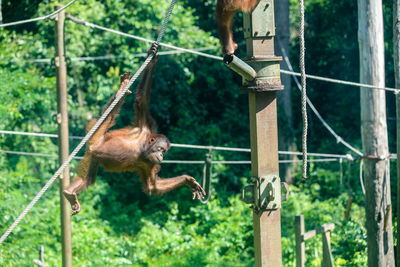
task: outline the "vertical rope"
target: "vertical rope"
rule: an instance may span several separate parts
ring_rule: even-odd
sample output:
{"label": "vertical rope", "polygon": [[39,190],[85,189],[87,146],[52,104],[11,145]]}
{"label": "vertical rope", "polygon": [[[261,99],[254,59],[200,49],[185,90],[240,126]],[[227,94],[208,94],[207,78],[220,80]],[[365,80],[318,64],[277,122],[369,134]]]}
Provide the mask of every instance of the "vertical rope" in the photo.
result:
{"label": "vertical rope", "polygon": [[[67,160],[62,164],[53,176],[45,185],[23,211],[14,222],[6,231],[0,238],[0,244],[4,243],[3,242],[20,222],[32,208],[41,197],[47,190],[56,179],[63,171],[74,157],[91,137],[103,122],[118,103],[126,93],[129,88],[139,76],[141,73],[147,66],[153,57],[155,55],[150,54],[140,68],[136,72],[125,87],[120,94],[117,95],[115,99],[106,110],[78,145],[69,156]],[[157,39],[157,43],[159,43],[165,31],[166,27],[174,6],[177,0],[172,0],[170,7],[165,18]]]}
{"label": "vertical rope", "polygon": [[305,14],[304,7],[304,0],[300,0],[300,64],[301,76],[302,92],[302,96],[301,100],[303,125],[302,141],[303,165],[303,171],[302,175],[303,179],[307,179],[307,130],[308,128],[307,109],[306,82],[305,63],[305,47],[304,28],[305,28],[304,24],[305,17],[304,12]]}

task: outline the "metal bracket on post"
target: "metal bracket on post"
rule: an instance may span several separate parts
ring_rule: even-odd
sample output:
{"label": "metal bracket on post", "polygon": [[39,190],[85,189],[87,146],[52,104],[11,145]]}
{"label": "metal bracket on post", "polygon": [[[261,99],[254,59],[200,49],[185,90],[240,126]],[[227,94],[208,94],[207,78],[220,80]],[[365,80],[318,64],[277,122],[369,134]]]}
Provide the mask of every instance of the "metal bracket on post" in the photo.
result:
{"label": "metal bracket on post", "polygon": [[280,74],[280,62],[282,59],[282,57],[270,56],[266,57],[250,58],[244,60],[245,64],[246,63],[257,72],[256,78],[251,81],[244,79],[243,85],[241,89],[244,91],[262,92],[269,91],[279,91],[285,89],[281,83]]}
{"label": "metal bracket on post", "polygon": [[[288,199],[289,191],[288,187],[286,183],[281,183],[280,178],[276,175],[267,175],[269,176],[255,177],[251,178],[251,185],[246,186],[242,191],[242,199],[245,203],[249,204],[253,204],[253,208],[256,210],[275,210],[281,207],[282,201],[286,201]],[[285,193],[282,197],[282,191],[285,191]]]}
{"label": "metal bracket on post", "polygon": [[275,35],[274,11],[273,0],[261,0],[251,13],[244,13],[244,35],[246,40],[247,54],[254,56],[249,56],[245,59],[243,61],[256,71],[257,75],[254,80],[244,79],[242,90],[249,92],[255,92],[276,91],[283,90],[280,78],[280,62],[283,58],[274,56],[274,47],[273,38]]}
{"label": "metal bracket on post", "polygon": [[254,38],[266,36],[275,36],[275,25],[273,5],[273,0],[261,0],[251,13],[244,16],[244,34],[245,38]]}

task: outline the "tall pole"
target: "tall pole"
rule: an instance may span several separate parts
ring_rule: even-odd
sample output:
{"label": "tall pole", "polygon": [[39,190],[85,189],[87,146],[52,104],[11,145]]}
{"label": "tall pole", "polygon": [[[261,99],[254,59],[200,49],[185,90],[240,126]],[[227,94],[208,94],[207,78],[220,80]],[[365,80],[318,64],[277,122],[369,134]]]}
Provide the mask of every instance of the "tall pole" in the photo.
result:
{"label": "tall pole", "polygon": [[[396,261],[396,266],[400,266],[400,204],[400,94],[396,94],[396,114],[397,136],[397,217],[397,236]],[[394,0],[393,3],[393,28],[394,50],[394,59],[395,81],[395,87],[400,89],[400,22],[400,0]]]}
{"label": "tall pole", "polygon": [[254,242],[255,252],[255,266],[265,266],[278,267],[282,266],[281,229],[281,199],[278,158],[278,140],[276,92],[282,89],[280,78],[280,58],[274,56],[274,38],[275,34],[274,11],[274,0],[262,0],[250,14],[244,14],[244,30],[248,57],[244,60],[257,72],[257,77],[253,82],[244,81],[244,89],[248,91],[249,103],[252,176],[257,180],[255,189],[257,201],[253,209]]}
{"label": "tall pole", "polygon": [[[57,76],[57,107],[58,112],[57,114],[58,130],[59,160],[60,164],[67,160],[69,154],[68,125],[67,87],[67,74],[65,58],[64,41],[64,28],[65,14],[63,10],[57,15],[55,24],[56,40],[56,54],[55,61]],[[61,235],[62,245],[62,267],[72,267],[72,258],[71,235],[70,212],[68,201],[67,201],[62,192],[70,184],[69,169],[67,166],[61,175],[60,186]],[[60,5],[55,9],[61,9]]]}
{"label": "tall pole", "polygon": [[[368,254],[368,267],[390,267],[394,266],[394,255],[391,210],[391,196],[390,179],[388,155],[388,139],[386,119],[386,108],[385,91],[374,89],[360,88],[361,114],[361,128],[365,167],[365,189],[366,193],[365,200],[367,238]],[[358,34],[360,61],[360,82],[366,84],[372,84],[378,87],[385,87],[385,75],[383,21],[382,1],[370,0],[358,0]]]}

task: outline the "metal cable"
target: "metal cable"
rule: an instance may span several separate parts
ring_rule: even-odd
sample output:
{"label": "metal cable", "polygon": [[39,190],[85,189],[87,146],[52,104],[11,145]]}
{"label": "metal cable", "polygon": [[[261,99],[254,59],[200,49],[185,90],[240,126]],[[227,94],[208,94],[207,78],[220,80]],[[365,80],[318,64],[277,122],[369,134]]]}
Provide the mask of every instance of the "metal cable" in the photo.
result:
{"label": "metal cable", "polygon": [[[26,156],[31,156],[44,157],[55,158],[59,157],[57,155],[41,153],[31,152],[12,151],[6,150],[0,150],[0,153],[19,155]],[[163,163],[161,164],[204,164],[205,162],[204,160],[200,161],[196,160],[165,160],[161,162]],[[251,161],[213,161],[210,163],[215,164],[235,165],[240,164],[251,164]],[[308,159],[307,162],[325,162],[340,161],[340,158],[325,158],[321,159]],[[286,163],[295,163],[302,162],[302,160],[279,160],[279,163],[283,164]],[[83,159],[83,157],[78,156],[74,156],[73,159]]]}
{"label": "metal cable", "polygon": [[[363,153],[358,150],[345,141],[342,137],[338,135],[322,117],[309,98],[307,96],[307,102],[309,106],[314,113],[324,126],[336,139],[337,143],[341,143],[355,153],[360,156],[363,156]],[[297,86],[300,91],[301,91],[301,85],[297,77],[295,76],[300,76],[300,74],[298,73],[293,72],[293,68],[289,58],[284,47],[283,47],[278,39],[280,45],[283,58],[287,66],[290,71],[282,70],[281,69],[281,73],[291,75]]]}
{"label": "metal cable", "polygon": [[207,150],[218,150],[223,151],[242,152],[251,152],[251,150],[246,148],[237,148],[225,147],[213,146],[209,146],[195,145],[181,144],[171,143],[172,148],[173,147],[184,148],[198,149]]}
{"label": "metal cable", "polygon": [[[377,87],[373,85],[359,83],[330,78],[307,74],[305,76],[310,79],[313,79],[328,82],[358,87],[362,87],[374,89],[381,90],[391,91],[395,93],[399,93],[400,89],[387,87]],[[85,21],[81,19],[76,18],[68,14],[68,18],[77,23],[94,28],[114,33],[123,36],[146,42],[154,42],[149,39],[115,30],[91,23]],[[218,56],[213,55],[196,51],[196,49],[187,49],[164,43],[160,43],[161,46],[167,47],[189,53],[195,54],[201,56],[218,60],[223,60],[223,58]],[[4,27],[43,19],[54,16],[63,10],[77,0],[73,0],[61,9],[54,12],[49,15],[33,19],[10,23],[0,24],[0,27]],[[42,63],[50,63],[52,59],[29,59],[25,62]],[[286,74],[290,75],[301,76],[301,73],[294,72],[293,69],[291,71],[283,70],[281,68],[280,72]],[[81,58],[77,58],[76,57],[77,61]],[[161,55],[163,52],[158,53]]]}
{"label": "metal cable", "polygon": [[[19,155],[32,156],[45,157],[58,158],[58,155],[42,153],[30,152],[13,151],[5,150],[0,150],[0,153],[12,154]],[[75,156],[74,159],[83,159],[83,157],[77,156]]]}
{"label": "metal cable", "polygon": [[[306,74],[306,77],[309,79],[319,80],[322,81],[339,84],[347,85],[357,87],[362,87],[379,90],[390,91],[396,93],[400,93],[400,89],[388,87],[378,87],[373,85],[360,83],[347,81],[336,79],[318,76],[314,75]],[[299,73],[292,71],[282,70],[279,72],[290,75],[301,76],[301,73]]]}
{"label": "metal cable", "polygon": [[[138,54],[128,55],[115,55],[97,56],[77,57],[73,57],[69,58],[72,62],[81,61],[87,61],[106,60],[110,60],[120,58],[130,58],[143,57],[147,57],[147,53],[136,53]],[[3,61],[5,64],[5,62],[14,63],[24,62],[29,63],[48,63],[48,64],[52,62],[52,58],[45,58],[43,59],[19,59],[15,60]],[[169,51],[165,51],[159,52],[156,54],[160,56],[165,55],[171,55],[175,54],[188,53],[187,51],[175,50],[171,50]],[[195,48],[191,50],[198,51],[202,51],[215,49],[218,47],[204,47],[200,48]]]}
{"label": "metal cable", "polygon": [[300,0],[300,58],[301,82],[302,86],[301,105],[302,112],[303,128],[302,136],[303,168],[303,174],[302,172],[303,179],[307,179],[307,130],[308,126],[307,111],[307,104],[306,85],[305,62],[305,48],[304,27],[305,29],[304,22],[305,18],[304,11],[304,0]]}
{"label": "metal cable", "polygon": [[[67,14],[67,18],[76,23],[101,30],[110,32],[115,34],[134,39],[145,42],[151,43],[155,42],[152,40],[138,36],[131,34],[126,33],[108,28],[88,22],[82,19],[77,18]],[[222,61],[224,59],[221,57],[212,55],[196,51],[192,49],[187,49],[168,44],[164,43],[160,43],[161,46],[166,47],[173,49],[182,51],[187,52],[201,56],[218,60]]]}
{"label": "metal cable", "polygon": [[35,18],[24,20],[13,22],[8,23],[0,24],[0,28],[3,27],[5,27],[17,25],[28,23],[46,19],[51,18],[56,15],[60,12],[64,10],[75,2],[77,0],[72,0],[66,5],[60,9],[57,10],[48,15],[43,16]]}
{"label": "metal cable", "polygon": [[[31,136],[42,137],[58,138],[58,135],[56,134],[40,133],[28,132],[14,131],[0,130],[0,134],[4,134],[19,135]],[[69,136],[70,139],[83,139],[83,137],[79,136]]]}
{"label": "metal cable", "polygon": [[[66,160],[56,172],[53,176],[45,185],[40,191],[28,205],[25,209],[18,217],[14,222],[0,238],[0,244],[4,243],[3,242],[36,203],[56,179],[68,165],[73,158],[90,138],[95,132],[118,103],[122,98],[125,94],[129,88],[139,76],[141,73],[147,66],[152,59],[154,55],[150,54],[139,69],[136,72],[121,92],[117,95],[115,99],[105,111],[90,130],[79,144],[73,151]],[[163,24],[156,41],[158,43],[160,42],[165,31],[166,27],[174,6],[177,0],[172,0],[170,6],[166,15],[164,19]]]}
{"label": "metal cable", "polygon": [[[71,61],[88,61],[103,60],[107,60],[119,58],[128,58],[134,57],[132,58],[139,57],[147,57],[147,53],[137,53],[139,54],[128,55],[130,56],[120,55],[114,55],[98,56],[78,57],[73,57],[72,56]],[[160,56],[165,55],[171,55],[175,54],[188,53],[188,51],[176,50],[171,50],[169,51],[165,51],[159,52],[156,54]],[[194,51],[202,51],[215,49],[218,47],[203,47],[201,48],[197,48],[191,49]]]}
{"label": "metal cable", "polygon": [[[171,143],[171,147],[184,148],[196,149],[207,150],[218,150],[222,151],[241,152],[245,152],[250,153],[251,151],[250,149],[244,148],[221,147],[219,146],[207,146],[197,145],[181,144]],[[58,138],[57,134],[40,133],[28,132],[14,131],[0,130],[0,134],[22,135],[31,136],[43,137]],[[336,158],[342,158],[352,160],[354,159],[349,154],[345,155],[336,154],[320,153],[308,153],[309,156],[321,157]],[[288,151],[278,151],[279,154],[284,155],[302,155],[302,152]],[[80,136],[69,136],[69,138],[74,139],[84,139]],[[396,154],[390,154],[392,159],[396,159]]]}
{"label": "metal cable", "polygon": [[[383,90],[388,91],[395,93],[400,93],[400,89],[393,88],[387,87],[377,87],[373,85],[359,83],[330,78],[319,76],[314,75],[306,74],[307,79],[311,79],[333,83],[357,87],[363,87],[371,89]],[[110,55],[108,56],[99,56],[77,57],[72,57],[70,61],[74,61],[107,60],[117,58],[124,58],[129,56]],[[167,51],[159,52],[158,55],[165,55],[183,53],[192,53],[192,51],[202,51],[210,49],[214,49],[214,47],[210,47],[208,48],[203,48],[187,49],[183,48],[179,50],[175,51]],[[51,63],[52,59],[48,58],[41,59],[26,59],[16,60],[2,61],[5,62],[16,62],[39,63]],[[294,71],[292,67],[290,71],[281,69],[280,72],[287,75],[291,75],[295,81],[296,77],[297,76],[301,77],[301,74]],[[144,53],[132,54],[131,57],[143,57],[148,55]],[[197,55],[205,57],[213,58],[215,56],[205,53],[197,54]],[[218,61],[222,58],[217,58]]]}

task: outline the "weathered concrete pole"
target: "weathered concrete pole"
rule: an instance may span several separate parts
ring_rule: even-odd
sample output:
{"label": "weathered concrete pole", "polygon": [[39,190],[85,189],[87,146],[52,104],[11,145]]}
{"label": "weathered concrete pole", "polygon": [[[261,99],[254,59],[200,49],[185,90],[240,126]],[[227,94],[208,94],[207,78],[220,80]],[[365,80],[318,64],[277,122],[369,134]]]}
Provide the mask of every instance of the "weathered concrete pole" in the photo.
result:
{"label": "weathered concrete pole", "polygon": [[[367,88],[360,88],[361,108],[361,128],[365,167],[365,189],[366,193],[365,200],[367,238],[368,254],[368,267],[390,267],[394,266],[394,256],[392,226],[391,209],[391,196],[390,179],[388,156],[388,139],[386,117],[386,106],[385,91]],[[366,84],[371,84],[380,87],[385,87],[385,68],[384,41],[382,1],[370,0],[358,0],[358,35],[360,62],[360,82]]]}

